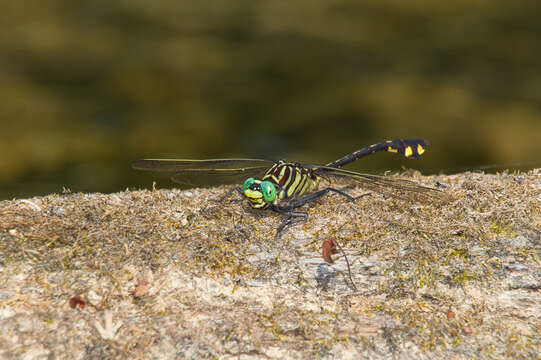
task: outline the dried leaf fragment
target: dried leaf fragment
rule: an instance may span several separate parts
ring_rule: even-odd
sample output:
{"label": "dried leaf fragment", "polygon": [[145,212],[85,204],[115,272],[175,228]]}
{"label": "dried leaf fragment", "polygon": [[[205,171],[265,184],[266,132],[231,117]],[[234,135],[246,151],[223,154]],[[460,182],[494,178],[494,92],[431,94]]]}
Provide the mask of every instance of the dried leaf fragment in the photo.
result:
{"label": "dried leaf fragment", "polygon": [[82,309],[84,308],[86,304],[86,300],[79,296],[73,296],[69,301],[69,306],[73,309],[77,309],[75,308]]}
{"label": "dried leaf fragment", "polygon": [[325,262],[330,263],[330,264],[334,263],[334,260],[332,259],[332,255],[337,253],[336,245],[334,241],[335,240],[325,240],[322,245],[322,256]]}
{"label": "dried leaf fragment", "polygon": [[149,283],[145,280],[139,280],[137,284],[133,293],[133,295],[135,298],[139,298],[144,296],[148,294],[149,292],[150,287]]}

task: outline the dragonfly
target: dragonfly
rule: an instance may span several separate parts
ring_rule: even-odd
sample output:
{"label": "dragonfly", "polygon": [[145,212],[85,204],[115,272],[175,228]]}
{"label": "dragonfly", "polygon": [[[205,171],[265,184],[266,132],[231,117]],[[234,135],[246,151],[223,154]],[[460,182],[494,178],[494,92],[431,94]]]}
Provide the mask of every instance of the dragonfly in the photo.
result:
{"label": "dragonfly", "polygon": [[[377,143],[363,148],[325,165],[304,164],[282,160],[235,158],[198,160],[192,159],[144,159],[135,161],[131,166],[137,170],[172,173],[172,181],[186,185],[195,186],[239,183],[244,179],[242,187],[234,187],[221,197],[220,202],[235,191],[247,199],[252,208],[270,210],[284,215],[283,221],[277,229],[275,240],[279,239],[284,229],[295,223],[306,221],[308,214],[297,209],[330,193],[334,193],[353,201],[368,194],[353,197],[345,191],[349,188],[339,189],[331,186],[333,178],[344,179],[369,190],[407,200],[426,201],[441,199],[444,193],[440,190],[420,185],[412,181],[386,176],[367,174],[344,169],[342,167],[368,155],[382,151],[393,153],[411,159],[417,159],[425,152],[429,142],[423,139],[396,139]],[[328,180],[329,185],[321,189],[319,187],[323,179]]]}

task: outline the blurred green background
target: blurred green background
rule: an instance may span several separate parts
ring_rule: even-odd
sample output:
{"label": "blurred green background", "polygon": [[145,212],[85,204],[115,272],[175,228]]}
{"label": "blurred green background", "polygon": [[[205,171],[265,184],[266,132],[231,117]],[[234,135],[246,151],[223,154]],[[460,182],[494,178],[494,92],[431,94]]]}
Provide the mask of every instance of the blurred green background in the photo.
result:
{"label": "blurred green background", "polygon": [[376,172],[408,166],[430,173],[449,172],[491,164],[540,165],[541,155],[541,17],[538,1],[458,0],[450,2],[422,0],[242,1],[115,0],[107,1],[28,0],[4,2],[0,18],[4,28],[0,35],[0,199],[61,192],[64,186],[74,191],[111,192],[131,188],[149,187],[153,179],[160,179],[159,186],[173,186],[165,176],[135,172],[129,166],[134,159],[149,157],[208,158],[237,156],[283,158],[299,161],[328,162],[368,144],[389,138],[424,137],[433,143],[423,159],[413,162],[384,153],[359,161],[352,169]]}

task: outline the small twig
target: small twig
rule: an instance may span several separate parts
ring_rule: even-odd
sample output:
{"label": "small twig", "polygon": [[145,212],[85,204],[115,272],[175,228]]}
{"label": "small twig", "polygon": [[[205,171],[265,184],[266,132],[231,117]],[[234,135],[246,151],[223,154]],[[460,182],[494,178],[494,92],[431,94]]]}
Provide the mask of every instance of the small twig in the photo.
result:
{"label": "small twig", "polygon": [[348,272],[349,279],[356,292],[357,288],[352,278],[350,266],[349,261],[345,252],[336,240],[325,240],[322,246],[322,251],[323,257],[325,261],[332,264],[334,262],[331,255],[336,253],[335,244],[343,254],[347,264]]}
{"label": "small twig", "polygon": [[123,322],[120,320],[116,323],[113,322],[113,315],[111,311],[104,311],[104,321],[103,325],[97,320],[94,321],[94,325],[101,338],[105,340],[115,340],[118,334],[117,333],[118,329],[122,326]]}
{"label": "small twig", "polygon": [[358,290],[354,282],[353,281],[351,274],[350,265],[347,257],[344,251],[337,241],[335,240],[333,240],[343,254],[346,261],[347,266],[348,270],[348,274],[350,281],[352,285],[356,292]]}

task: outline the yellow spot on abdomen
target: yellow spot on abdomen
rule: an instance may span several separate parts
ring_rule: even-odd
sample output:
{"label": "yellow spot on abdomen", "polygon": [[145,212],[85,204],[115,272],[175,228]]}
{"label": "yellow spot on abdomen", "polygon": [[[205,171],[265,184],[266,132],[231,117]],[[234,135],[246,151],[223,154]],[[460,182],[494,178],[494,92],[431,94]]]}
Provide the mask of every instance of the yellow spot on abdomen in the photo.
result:
{"label": "yellow spot on abdomen", "polygon": [[423,154],[425,151],[424,147],[422,145],[418,144],[417,147],[417,151],[419,155]]}
{"label": "yellow spot on abdomen", "polygon": [[387,151],[390,152],[394,153],[398,153],[398,150],[389,146]]}
{"label": "yellow spot on abdomen", "polygon": [[413,151],[411,147],[409,146],[408,145],[405,149],[405,157],[410,157],[413,153]]}

